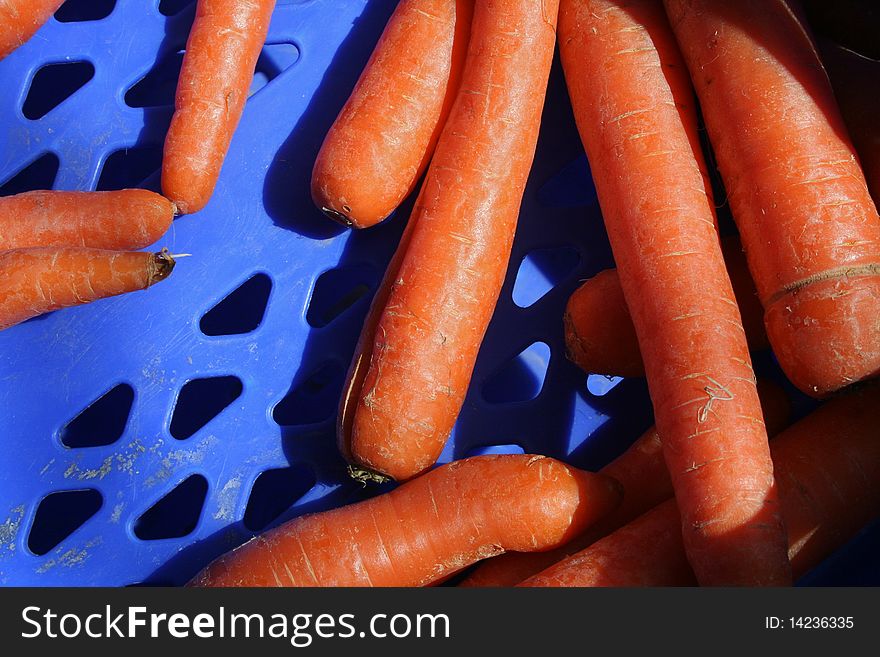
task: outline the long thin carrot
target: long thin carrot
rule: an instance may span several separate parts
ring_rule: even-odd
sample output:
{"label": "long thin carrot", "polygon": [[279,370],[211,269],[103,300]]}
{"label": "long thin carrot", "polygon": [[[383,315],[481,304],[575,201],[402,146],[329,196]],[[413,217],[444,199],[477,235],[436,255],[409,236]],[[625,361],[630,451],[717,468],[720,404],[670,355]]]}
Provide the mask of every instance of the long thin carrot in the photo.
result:
{"label": "long thin carrot", "polygon": [[[644,367],[635,330],[621,287],[617,270],[609,269],[600,272],[582,284],[569,298],[564,317],[565,335],[568,358],[587,372],[629,377],[644,376]],[[749,347],[753,350],[766,349],[769,345],[763,323],[763,309],[757,296],[738,238],[730,237],[722,240],[721,245],[733,289],[740,312]]]}
{"label": "long thin carrot", "polygon": [[402,0],[395,10],[352,93],[324,140],[313,170],[311,187],[314,203],[334,221],[363,229],[382,221],[411,193],[427,166],[456,95],[465,58],[473,10],[473,0]]}
{"label": "long thin carrot", "polygon": [[[616,459],[603,468],[599,473],[611,476],[624,487],[624,499],[617,508],[586,531],[558,548],[545,552],[526,553],[512,552],[487,560],[479,565],[458,585],[465,587],[494,587],[513,586],[559,561],[586,548],[605,536],[625,525],[673,495],[672,484],[663,458],[661,441],[655,427],[651,428]],[[767,379],[759,379],[758,384],[762,407],[769,435],[773,436],[787,427],[791,406],[784,389]]]}
{"label": "long thin carrot", "polygon": [[806,393],[818,397],[880,372],[880,240],[880,222],[819,56],[794,4],[788,0],[664,0],[671,22],[691,73],[750,268],[764,308],[768,337],[782,368],[795,385]]}
{"label": "long thin carrot", "polygon": [[354,357],[341,407],[339,429],[340,450],[356,465],[402,481],[416,475],[435,463],[460,411],[481,342],[493,312],[506,271],[525,184],[534,155],[555,40],[556,0],[525,2],[518,0],[487,0],[476,5],[462,83],[445,126],[405,234],[374,302]]}
{"label": "long thin carrot", "polygon": [[73,247],[60,248],[41,247],[0,252],[0,330],[47,312],[133,291],[144,289],[166,278],[174,268],[175,260],[165,251],[157,253],[112,251]]}
{"label": "long thin carrot", "polygon": [[31,38],[41,26],[45,24],[58,8],[63,4],[64,0],[0,0],[0,59],[4,58]]}
{"label": "long thin carrot", "polygon": [[658,431],[663,437],[663,452],[682,514],[682,529],[689,558],[702,585],[776,585],[790,583],[790,572],[766,434],[744,331],[718,240],[712,202],[699,149],[695,108],[689,81],[659,0],[563,0],[560,13],[561,57],[578,128],[588,156],[624,295],[639,339]]}
{"label": "long thin carrot", "polygon": [[41,246],[76,246],[112,250],[133,250],[142,248],[154,243],[168,230],[174,215],[174,205],[162,196],[146,190],[129,189],[120,191],[98,192],[36,191],[0,198],[0,251]]}
{"label": "long thin carrot", "polygon": [[276,0],[198,0],[195,18],[187,43],[177,87],[175,108],[164,146],[162,170],[162,191],[184,214],[197,212],[205,206],[212,194],[233,135],[243,112],[257,60],[264,43]]}
{"label": "long thin carrot", "polygon": [[258,537],[214,561],[191,581],[190,586],[419,586],[429,584],[476,561],[509,550],[543,550],[559,544],[612,509],[620,501],[620,486],[608,477],[575,469],[551,458],[529,455],[498,455],[467,458],[440,467],[387,493],[360,503],[297,518]]}
{"label": "long thin carrot", "polygon": [[[877,439],[877,427],[880,420],[880,387],[874,386],[867,390],[832,400],[775,438],[771,447],[788,535],[789,553],[794,576],[800,577],[856,534],[858,530],[880,514],[880,443]],[[674,586],[691,585],[694,581],[686,560],[679,527],[679,519],[674,500],[669,500],[585,550],[522,582],[526,586]]]}

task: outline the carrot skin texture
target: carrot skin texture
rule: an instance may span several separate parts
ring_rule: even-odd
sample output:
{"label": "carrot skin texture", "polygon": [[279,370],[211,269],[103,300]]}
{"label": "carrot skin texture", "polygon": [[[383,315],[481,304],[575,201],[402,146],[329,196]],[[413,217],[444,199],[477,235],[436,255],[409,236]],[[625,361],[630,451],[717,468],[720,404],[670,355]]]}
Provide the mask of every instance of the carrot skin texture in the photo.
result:
{"label": "carrot skin texture", "polygon": [[[880,403],[880,387],[833,399],[779,435],[771,445],[788,536],[790,559],[795,579],[801,577],[856,534],[861,528],[880,514],[880,442],[877,437]],[[585,550],[524,581],[522,586],[688,586],[694,583],[693,575],[688,570],[674,500],[669,500]]]}
{"label": "carrot skin texture", "polygon": [[112,251],[74,247],[59,248],[41,247],[0,252],[0,330],[47,312],[133,291],[144,289],[168,277],[173,269],[175,262],[165,251],[157,253]]}
{"label": "carrot skin texture", "polygon": [[[617,269],[607,269],[600,272],[585,282],[570,297],[564,316],[565,337],[568,358],[587,372],[628,377],[645,376],[644,367],[635,330],[620,284]],[[763,321],[763,310],[748,270],[744,254],[737,238],[722,239],[722,249],[749,346],[753,350],[766,349],[769,345]]]}
{"label": "carrot skin texture", "polygon": [[381,222],[411,193],[427,167],[456,95],[467,50],[474,0],[402,0],[395,10],[352,93],[324,140],[313,169],[311,188],[313,202],[332,219],[355,228],[365,228]]}
{"label": "carrot skin texture", "polygon": [[190,586],[417,586],[429,585],[478,560],[510,549],[535,550],[552,548],[612,509],[620,501],[620,484],[607,477],[574,469],[554,459],[529,455],[499,455],[468,458],[442,466],[383,495],[356,504],[297,518],[256,538],[211,563],[190,582]]}
{"label": "carrot skin texture", "polygon": [[31,38],[49,19],[62,4],[65,0],[0,0],[0,59],[4,58]]}
{"label": "carrot skin texture", "polygon": [[233,135],[243,112],[257,60],[264,43],[276,0],[198,0],[195,18],[187,43],[177,87],[175,110],[164,144],[161,185],[163,194],[176,204],[181,214],[196,213],[205,206],[212,194]]}
{"label": "carrot skin texture", "polygon": [[154,243],[168,230],[174,215],[174,205],[161,195],[142,189],[128,189],[119,191],[98,192],[34,191],[0,198],[0,251],[24,248],[77,246],[109,250],[137,250]]}
{"label": "carrot skin texture", "polygon": [[478,352],[505,277],[522,196],[534,155],[555,40],[556,0],[523,3],[512,0],[489,0],[476,4],[462,83],[439,141],[405,235],[374,302],[351,367],[341,407],[339,443],[342,453],[357,466],[400,480],[411,478],[431,466],[440,454],[463,403]]}
{"label": "carrot skin texture", "polygon": [[768,336],[785,374],[800,390],[817,398],[880,372],[880,240],[880,222],[827,77],[813,43],[793,4],[787,0],[727,2],[720,0],[664,0],[667,11],[691,73],[751,271],[763,305]]}
{"label": "carrot skin texture", "polygon": [[[513,586],[566,558],[585,549],[599,540],[624,526],[672,496],[673,488],[662,454],[662,444],[655,427],[651,427],[623,453],[598,472],[613,478],[623,486],[624,496],[620,505],[584,533],[558,548],[545,552],[525,553],[513,552],[490,559],[476,567],[459,585],[463,587],[490,587]],[[788,425],[792,407],[785,392],[780,386],[766,379],[759,379],[758,384],[764,416],[769,435],[776,435]]]}
{"label": "carrot skin texture", "polygon": [[689,80],[659,0],[563,0],[560,13],[560,45],[562,62],[578,127],[589,160],[622,288],[639,340],[664,455],[682,515],[682,529],[689,559],[702,585],[787,585],[791,580],[770,455],[745,334],[719,244],[714,213],[698,143],[695,109]]}

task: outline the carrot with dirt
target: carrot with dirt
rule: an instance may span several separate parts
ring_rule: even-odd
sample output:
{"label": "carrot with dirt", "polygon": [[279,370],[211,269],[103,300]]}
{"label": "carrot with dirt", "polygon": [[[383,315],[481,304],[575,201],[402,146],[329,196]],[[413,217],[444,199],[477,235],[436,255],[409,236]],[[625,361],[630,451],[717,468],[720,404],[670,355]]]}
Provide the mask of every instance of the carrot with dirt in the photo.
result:
{"label": "carrot with dirt", "polygon": [[708,132],[755,283],[765,311],[765,322],[771,346],[788,378],[803,392],[820,398],[851,383],[880,374],[880,311],[880,221],[819,55],[795,4],[786,0],[665,0],[665,5],[699,97]]}
{"label": "carrot with dirt", "polygon": [[460,411],[472,373],[478,351],[495,306],[505,276],[522,197],[534,154],[555,42],[556,0],[525,2],[514,0],[489,0],[475,5],[468,53],[461,84],[403,238],[375,298],[350,369],[339,416],[340,451],[358,468],[399,480],[409,479],[431,466],[439,456]]}
{"label": "carrot with dirt", "polygon": [[211,197],[232,138],[242,115],[257,61],[267,34],[275,0],[198,0],[195,17],[187,43],[177,87],[175,107],[164,146],[161,180],[163,194],[173,202],[182,214],[194,213],[202,209]]}
{"label": "carrot with dirt", "polygon": [[[568,358],[587,372],[626,377],[644,376],[644,366],[632,320],[625,301],[616,268],[600,272],[582,284],[569,299],[564,316],[566,348]],[[744,254],[737,238],[729,237],[721,240],[722,250],[750,349],[754,351],[765,349],[769,346],[763,322],[763,310],[748,270]]]}
{"label": "carrot with dirt", "polygon": [[327,135],[318,154],[312,174],[311,188],[313,201],[327,216],[344,225],[365,228],[382,221],[411,193],[427,167],[457,91],[466,55],[474,0],[402,0],[397,6],[353,91]]}
{"label": "carrot with dirt", "polygon": [[607,477],[574,469],[554,459],[529,455],[494,455],[468,458],[442,466],[390,492],[359,503],[294,519],[256,538],[211,563],[190,582],[190,586],[416,586],[428,585],[474,562],[507,550],[540,550],[555,547],[612,509],[620,501],[620,484]]}
{"label": "carrot with dirt", "polygon": [[[880,387],[874,386],[831,400],[774,439],[771,447],[788,536],[789,554],[794,576],[800,578],[880,514],[880,443],[877,439],[877,426],[880,419]],[[523,582],[525,586],[692,586],[695,581],[685,556],[675,500],[669,500],[583,551],[564,560]]]}
{"label": "carrot with dirt", "polygon": [[682,516],[682,530],[689,559],[702,585],[782,585],[791,583],[784,529],[779,511],[768,444],[746,338],[720,246],[711,196],[699,147],[696,114],[690,82],[659,0],[562,0],[560,14],[560,45],[562,62],[579,132],[587,153],[623,291],[638,338],[664,456]]}
{"label": "carrot with dirt", "polygon": [[57,309],[84,304],[99,299],[145,289],[169,276],[175,265],[175,259],[164,250],[158,253],[113,251],[75,247],[40,247],[7,251],[0,254],[0,331],[31,318]]}
{"label": "carrot with dirt", "polygon": [[0,0],[0,58],[1,60],[27,41],[45,24],[64,2],[64,0]]}
{"label": "carrot with dirt", "polygon": [[[465,587],[494,587],[513,586],[571,555],[583,550],[597,541],[622,527],[667,499],[673,494],[672,484],[662,454],[662,444],[655,427],[651,427],[622,454],[598,472],[613,478],[623,486],[625,498],[617,508],[585,532],[558,548],[545,552],[526,553],[512,552],[487,560],[476,567],[459,585]],[[792,405],[784,390],[778,385],[767,379],[759,379],[758,384],[768,435],[775,435],[787,427]]]}
{"label": "carrot with dirt", "polygon": [[98,192],[34,191],[0,198],[0,251],[41,246],[77,246],[110,250],[136,250],[154,243],[168,230],[174,215],[174,205],[161,195],[140,188],[116,191]]}

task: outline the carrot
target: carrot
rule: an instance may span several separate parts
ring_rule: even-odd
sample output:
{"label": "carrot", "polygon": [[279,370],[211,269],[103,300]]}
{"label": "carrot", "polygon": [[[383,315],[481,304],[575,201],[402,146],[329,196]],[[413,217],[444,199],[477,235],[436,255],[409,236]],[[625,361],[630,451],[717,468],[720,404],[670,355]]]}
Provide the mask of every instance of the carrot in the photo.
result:
{"label": "carrot", "polygon": [[402,0],[395,10],[351,95],[325,138],[313,169],[311,189],[314,202],[330,218],[345,225],[364,228],[381,222],[410,194],[427,167],[457,91],[467,49],[474,0]]}
{"label": "carrot", "polygon": [[776,497],[768,445],[746,339],[718,240],[714,211],[698,141],[696,115],[689,81],[659,0],[563,0],[560,13],[560,43],[562,62],[579,132],[589,160],[621,284],[641,348],[658,431],[663,437],[663,452],[682,514],[682,529],[690,562],[703,585],[776,585],[790,582],[784,532]]}
{"label": "carrot", "polygon": [[0,198],[0,251],[41,246],[78,246],[111,250],[133,250],[142,248],[155,242],[169,229],[174,213],[173,204],[163,197],[147,190],[129,189],[119,191],[99,192],[34,191]]}
{"label": "carrot", "polygon": [[162,170],[162,193],[175,203],[181,213],[193,213],[202,209],[211,197],[234,132],[242,115],[257,60],[264,43],[276,0],[198,0],[195,18],[187,43],[177,87],[175,108],[164,146]]}
{"label": "carrot", "polygon": [[399,480],[411,478],[435,463],[461,409],[481,342],[495,306],[505,276],[523,192],[534,155],[555,40],[556,0],[523,3],[517,0],[489,0],[475,5],[468,55],[457,96],[445,126],[405,234],[374,300],[350,369],[339,416],[340,451],[357,466]]}
{"label": "carrot", "polygon": [[876,119],[877,101],[880,96],[880,61],[868,58],[829,41],[819,41],[824,65],[828,71],[837,101],[859,157],[869,190],[876,205],[880,205],[880,128]]}
{"label": "carrot", "polygon": [[[624,499],[617,508],[584,533],[558,548],[545,552],[527,553],[511,552],[488,560],[476,567],[459,585],[465,587],[488,587],[513,586],[568,556],[581,551],[605,536],[625,525],[673,495],[672,484],[662,456],[661,441],[655,427],[651,427],[619,457],[599,471],[621,483],[624,489]],[[767,379],[759,379],[758,384],[764,416],[769,435],[775,435],[787,425],[792,405],[781,387]]]}
{"label": "carrot", "polygon": [[[877,425],[880,420],[880,386],[831,400],[775,438],[771,447],[788,535],[789,553],[794,576],[801,577],[856,534],[858,530],[880,514],[880,443],[877,439]],[[674,500],[669,500],[628,525],[577,554],[523,582],[527,586],[684,586],[694,584],[693,574],[688,569]]]}
{"label": "carrot", "polygon": [[164,251],[157,253],[111,251],[76,247],[55,248],[39,247],[0,252],[0,330],[47,312],[133,291],[144,289],[168,277],[175,266],[174,258]]}
{"label": "carrot", "polygon": [[294,519],[256,538],[211,563],[189,583],[193,586],[414,586],[427,585],[478,560],[509,550],[539,550],[553,548],[603,515],[620,502],[620,486],[609,477],[577,470],[551,458],[528,455],[496,455],[467,458],[438,468],[387,493],[359,503]]}
{"label": "carrot", "polygon": [[[568,358],[587,372],[628,377],[644,376],[644,366],[632,320],[623,295],[617,271],[609,268],[600,272],[584,283],[570,297],[564,316],[565,335]],[[763,323],[763,309],[758,298],[738,239],[732,237],[721,240],[722,249],[738,306],[740,310],[748,344],[753,351],[765,349],[769,346]]]}
{"label": "carrot", "polygon": [[763,305],[769,341],[786,375],[805,393],[819,397],[880,372],[880,234],[880,221],[815,46],[791,2],[784,0],[727,2],[723,0],[665,0],[667,11],[691,73],[751,271]]}
{"label": "carrot", "polygon": [[45,24],[58,8],[63,4],[64,0],[0,0],[0,59],[4,58],[31,38],[41,26]]}

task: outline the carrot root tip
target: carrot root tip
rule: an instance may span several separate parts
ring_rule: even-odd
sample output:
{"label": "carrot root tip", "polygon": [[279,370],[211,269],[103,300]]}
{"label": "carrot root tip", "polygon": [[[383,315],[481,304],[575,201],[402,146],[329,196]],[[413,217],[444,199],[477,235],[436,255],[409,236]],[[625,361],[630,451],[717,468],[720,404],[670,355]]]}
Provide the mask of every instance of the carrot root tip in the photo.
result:
{"label": "carrot root tip", "polygon": [[348,475],[354,480],[359,482],[364,487],[366,487],[369,481],[376,484],[386,483],[393,480],[392,478],[377,472],[356,466],[350,464],[347,468]]}
{"label": "carrot root tip", "polygon": [[167,248],[163,248],[161,251],[153,254],[153,271],[150,280],[150,285],[166,279],[170,275],[174,268],[176,263],[174,255],[170,254]]}
{"label": "carrot root tip", "polygon": [[321,210],[326,216],[335,222],[348,228],[354,227],[354,223],[345,215],[339,212],[326,207],[322,207]]}

